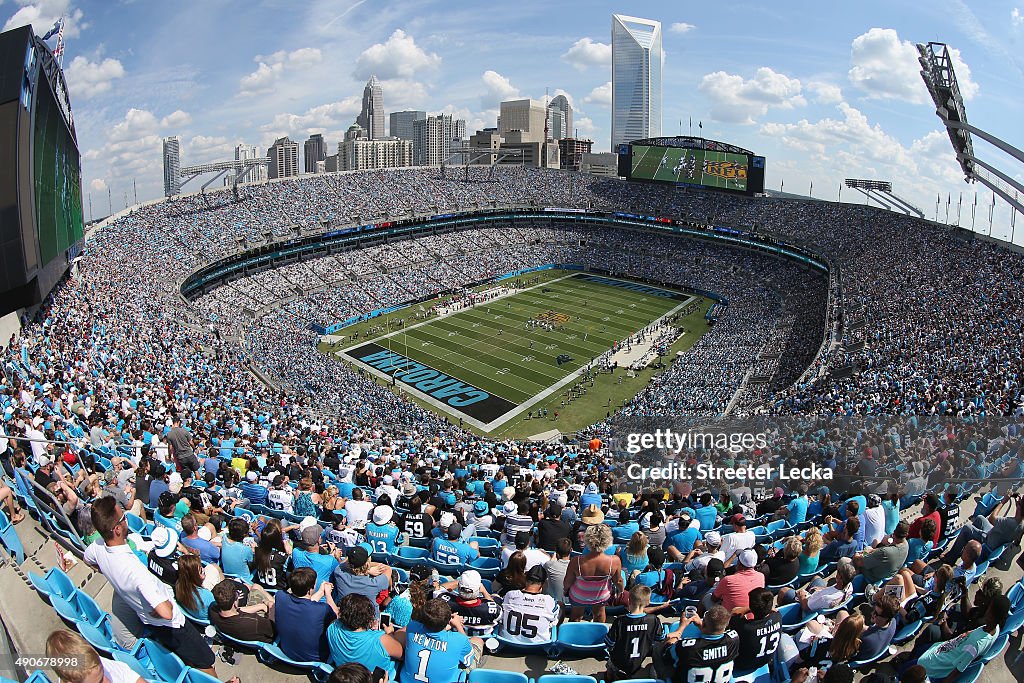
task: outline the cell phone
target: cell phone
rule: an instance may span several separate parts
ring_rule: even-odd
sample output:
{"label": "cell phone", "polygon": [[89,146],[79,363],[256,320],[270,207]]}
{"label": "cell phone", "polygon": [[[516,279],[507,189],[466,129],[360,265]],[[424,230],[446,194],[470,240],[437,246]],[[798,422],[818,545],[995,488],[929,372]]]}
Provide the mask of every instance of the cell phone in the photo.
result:
{"label": "cell phone", "polygon": [[379,667],[375,667],[371,675],[371,680],[375,683],[384,683],[387,679],[387,673],[383,668]]}
{"label": "cell phone", "polygon": [[808,681],[812,681],[816,679],[818,670],[816,666],[813,666],[808,668]]}
{"label": "cell phone", "polygon": [[383,629],[390,627],[392,623],[392,619],[391,615],[383,612],[380,616],[380,628]]}

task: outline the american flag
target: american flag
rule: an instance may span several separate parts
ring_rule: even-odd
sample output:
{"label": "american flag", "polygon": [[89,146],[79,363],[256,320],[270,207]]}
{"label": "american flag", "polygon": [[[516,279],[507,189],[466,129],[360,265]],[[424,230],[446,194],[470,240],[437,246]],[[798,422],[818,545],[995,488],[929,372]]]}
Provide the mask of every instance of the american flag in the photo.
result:
{"label": "american flag", "polygon": [[62,57],[65,45],[63,37],[64,33],[64,20],[63,17],[59,20],[59,29],[57,33],[57,43],[53,53],[54,57],[57,58],[59,63],[62,64]]}

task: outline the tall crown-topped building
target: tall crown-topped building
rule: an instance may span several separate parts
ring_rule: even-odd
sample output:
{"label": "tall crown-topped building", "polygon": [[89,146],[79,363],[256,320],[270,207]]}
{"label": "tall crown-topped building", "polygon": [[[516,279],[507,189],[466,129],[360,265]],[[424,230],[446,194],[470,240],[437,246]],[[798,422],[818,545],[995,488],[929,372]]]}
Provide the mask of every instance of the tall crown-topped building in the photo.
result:
{"label": "tall crown-topped building", "polygon": [[369,139],[385,138],[385,114],[384,110],[382,88],[375,75],[371,75],[363,91],[361,114],[357,117],[357,123],[366,131]]}

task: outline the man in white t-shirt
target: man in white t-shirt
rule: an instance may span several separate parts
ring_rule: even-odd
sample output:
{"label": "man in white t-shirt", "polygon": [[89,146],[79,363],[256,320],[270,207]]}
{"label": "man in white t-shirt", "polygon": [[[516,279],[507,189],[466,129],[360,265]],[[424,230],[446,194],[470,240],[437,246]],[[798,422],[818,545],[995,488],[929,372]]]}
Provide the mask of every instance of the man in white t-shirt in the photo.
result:
{"label": "man in white t-shirt", "polygon": [[346,514],[346,520],[347,526],[358,528],[364,528],[374,506],[372,502],[364,499],[364,494],[363,490],[359,488],[354,488],[351,499],[347,501],[344,507]]}
{"label": "man in white t-shirt", "polygon": [[732,516],[731,521],[734,531],[733,533],[723,535],[722,540],[721,551],[725,559],[727,567],[730,558],[737,554],[742,550],[755,547],[756,538],[753,532],[747,531],[745,516],[741,513],[737,513]]}
{"label": "man in white t-shirt", "polygon": [[525,644],[545,643],[551,640],[552,629],[559,621],[559,607],[554,598],[544,592],[547,576],[547,570],[539,564],[527,571],[527,586],[521,590],[511,590],[503,597],[500,627],[502,636],[509,641]]}
{"label": "man in white t-shirt", "polygon": [[527,571],[534,566],[547,564],[546,563],[551,560],[551,555],[540,549],[531,547],[532,535],[527,531],[521,531],[516,534],[514,542],[514,546],[507,546],[503,547],[500,557],[500,564],[502,568],[507,567],[509,559],[514,552],[521,551],[525,554],[527,563],[526,567]]}
{"label": "man in white t-shirt", "polygon": [[180,657],[185,664],[216,677],[214,653],[197,629],[185,617],[175,600],[173,589],[150,572],[127,543],[127,537],[130,532],[125,512],[112,496],[105,496],[92,503],[91,516],[94,527],[103,539],[88,546],[84,554],[85,562],[102,573],[114,589],[116,595],[134,611],[142,623],[148,628],[149,636]]}
{"label": "man in white t-shirt", "polygon": [[881,498],[876,494],[872,494],[867,497],[868,505],[861,515],[862,527],[864,530],[864,540],[865,546],[873,546],[885,536],[885,511],[881,503]]}

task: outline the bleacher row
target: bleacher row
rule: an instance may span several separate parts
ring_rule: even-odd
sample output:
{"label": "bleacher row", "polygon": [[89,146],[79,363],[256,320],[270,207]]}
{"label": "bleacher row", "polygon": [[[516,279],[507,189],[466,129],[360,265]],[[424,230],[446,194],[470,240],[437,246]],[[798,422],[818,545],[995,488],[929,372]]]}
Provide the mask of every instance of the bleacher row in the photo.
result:
{"label": "bleacher row", "polygon": [[[202,672],[188,668],[176,656],[151,640],[141,639],[129,650],[117,644],[107,614],[59,568],[52,568],[44,575],[28,572],[28,578],[35,590],[50,603],[57,614],[86,638],[100,652],[130,665],[144,680],[165,683],[207,683],[212,679]],[[495,533],[483,532],[476,539],[482,557],[464,565],[435,562],[426,549],[409,545],[398,548],[394,554],[374,552],[373,558],[396,568],[399,582],[409,582],[408,569],[423,563],[437,570],[443,581],[458,577],[465,569],[479,571],[487,587],[500,568],[496,555],[501,549]],[[525,645],[505,640],[500,632],[494,633],[497,654],[602,657],[605,653],[606,624],[561,623],[548,642]],[[76,529],[43,498],[48,494],[31,481],[31,463],[28,470],[17,470],[13,481],[3,476],[36,522],[73,553],[80,556],[86,544]],[[206,616],[183,610],[187,617],[223,645],[256,655],[260,662],[299,669],[322,682],[334,668],[328,663],[295,661],[286,656],[276,644],[239,641],[212,629]],[[1007,591],[1013,611],[999,636],[956,681],[970,683],[978,679],[985,665],[1007,648],[1010,635],[1024,625],[1024,578]],[[786,536],[806,534],[808,529],[823,522],[819,515],[795,527],[767,515],[750,522],[758,544],[780,548]],[[855,608],[866,600],[871,586],[882,586],[890,577],[870,585],[861,574],[855,578],[851,595],[841,603],[819,613],[825,617]],[[805,613],[797,603],[778,608],[784,632],[794,634],[820,615],[816,612]],[[27,560],[15,527],[0,510],[0,540],[19,565]],[[524,674],[483,668],[469,673],[469,683],[501,683],[528,680]],[[235,508],[233,514],[251,521],[260,515],[297,523],[302,518],[254,504],[250,509]],[[129,514],[128,519],[131,530],[147,539],[157,524],[175,524],[149,508],[151,522]],[[801,587],[816,578],[832,576],[836,565],[832,562],[782,585],[766,586],[775,593],[785,587]],[[893,638],[893,645],[908,645],[931,620],[926,618],[903,625]],[[973,515],[987,515],[1004,500],[995,488],[976,498]],[[985,548],[986,559],[979,563],[973,583],[980,582],[991,564],[999,560],[1008,547]],[[891,655],[886,649],[871,659],[849,662],[850,667],[864,671]],[[737,674],[732,680],[765,682],[772,680],[767,670]],[[695,599],[671,599],[668,613],[681,614],[687,606],[697,606]],[[968,504],[978,485],[959,485],[956,501]],[[954,538],[951,533],[928,556],[933,559],[945,551]],[[110,449],[94,452],[100,466],[110,467]],[[597,680],[592,677],[559,675],[556,680],[566,683]],[[716,529],[722,536],[734,532],[730,525],[724,524]],[[609,617],[624,611],[622,607],[609,607]],[[668,563],[664,567],[681,571],[681,563]],[[912,516],[915,505],[901,511],[904,517]],[[45,673],[32,674],[37,683],[45,679]],[[614,544],[607,552],[612,555],[622,547]],[[551,677],[542,675],[536,683],[546,683]],[[609,518],[605,523],[614,528],[616,523]],[[366,489],[366,495],[372,499],[373,492]],[[330,481],[334,474],[325,472]]]}

